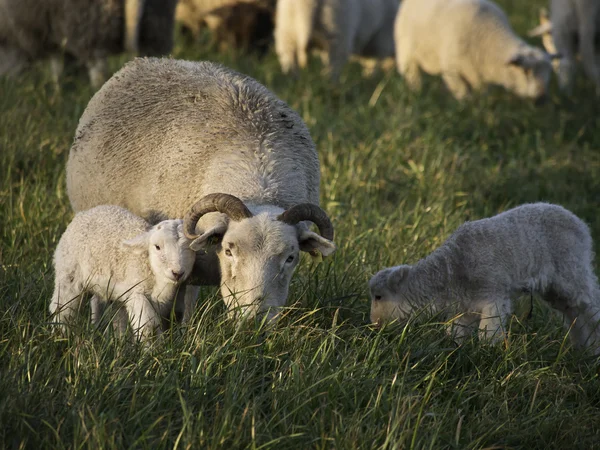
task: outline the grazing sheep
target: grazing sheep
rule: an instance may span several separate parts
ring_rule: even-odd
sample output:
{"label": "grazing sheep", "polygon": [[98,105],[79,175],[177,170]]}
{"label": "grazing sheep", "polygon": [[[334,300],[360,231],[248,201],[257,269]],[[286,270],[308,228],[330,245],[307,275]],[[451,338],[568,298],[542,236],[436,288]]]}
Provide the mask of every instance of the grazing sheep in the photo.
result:
{"label": "grazing sheep", "polygon": [[465,223],[439,248],[413,266],[403,265],[382,270],[370,280],[371,308],[371,320],[375,323],[396,318],[405,319],[417,308],[430,306],[433,310],[462,315],[454,322],[456,339],[460,339],[468,335],[477,322],[482,336],[494,340],[500,339],[512,310],[511,295],[520,292],[539,293],[551,306],[563,314],[565,326],[571,327],[570,336],[578,347],[590,346],[594,352],[600,352],[600,290],[592,267],[593,255],[592,240],[587,226],[572,213],[557,205],[537,203],[523,205],[490,218]]}
{"label": "grazing sheep", "polygon": [[274,28],[275,0],[180,0],[176,10],[176,20],[193,33],[194,37],[198,35],[203,24],[211,30],[214,40],[222,47],[230,47],[242,49],[248,51],[257,51],[260,55],[264,55],[272,41]]}
{"label": "grazing sheep", "polygon": [[396,0],[279,0],[276,8],[275,43],[276,51],[282,69],[285,73],[297,71],[298,67],[303,68],[307,65],[307,53],[310,47],[316,47],[325,50],[324,59],[333,80],[337,80],[344,65],[352,54],[381,59],[394,56],[393,24],[400,1]]}
{"label": "grazing sheep", "polygon": [[174,12],[177,0],[45,0],[41,2],[36,0],[0,0],[0,59],[7,55],[12,59],[10,64],[0,64],[0,75],[16,73],[30,61],[51,56],[53,76],[57,82],[63,70],[63,53],[72,56],[88,68],[91,83],[94,88],[100,87],[107,77],[106,57],[126,50],[146,55],[157,55],[169,53],[173,45]]}
{"label": "grazing sheep", "polygon": [[[300,116],[254,79],[214,63],[138,57],[116,73],[91,99],[80,120],[67,165],[67,190],[74,211],[81,211],[100,204],[118,204],[151,221],[184,216],[184,231],[194,239],[193,248],[198,251],[194,273],[197,283],[221,285],[221,292],[232,314],[241,305],[249,316],[272,307],[270,317],[286,302],[291,276],[299,260],[299,251],[319,252],[326,256],[334,251],[333,228],[327,215],[319,206],[319,162],[314,144]],[[188,321],[196,293],[188,288],[183,319]],[[320,234],[308,230],[308,220],[318,226]]]}
{"label": "grazing sheep", "polygon": [[552,71],[550,56],[542,50],[528,45],[514,33],[504,12],[495,4],[487,0],[404,0],[400,9],[395,24],[396,57],[398,70],[412,90],[421,90],[421,70],[433,75],[441,74],[446,85],[456,99],[463,99],[472,91],[479,90],[486,84],[499,85],[520,96],[542,100],[546,94]]}
{"label": "grazing sheep", "polygon": [[167,220],[152,226],[122,207],[102,205],[76,214],[61,238],[54,254],[55,278],[55,288],[49,308],[56,323],[66,324],[78,310],[85,292],[93,293],[92,306],[92,321],[97,322],[99,318],[99,303],[114,299],[124,300],[129,319],[138,338],[145,338],[159,329],[161,318],[170,309],[178,287],[191,273],[195,259],[194,251],[190,249],[190,241],[183,234],[183,220]]}
{"label": "grazing sheep", "polygon": [[552,52],[554,47],[561,57],[556,67],[560,88],[571,92],[575,73],[577,55],[580,55],[582,64],[586,74],[596,85],[598,94],[600,92],[600,2],[596,0],[551,0],[550,21],[542,12],[540,20],[541,25],[530,32],[530,36],[542,36],[544,45],[547,51]]}

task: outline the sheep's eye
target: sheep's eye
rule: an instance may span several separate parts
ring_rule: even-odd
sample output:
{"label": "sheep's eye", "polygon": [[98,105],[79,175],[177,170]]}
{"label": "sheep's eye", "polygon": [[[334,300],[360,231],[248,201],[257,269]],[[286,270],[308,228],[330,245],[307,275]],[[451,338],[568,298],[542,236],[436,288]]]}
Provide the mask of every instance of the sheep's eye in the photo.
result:
{"label": "sheep's eye", "polygon": [[293,262],[294,261],[294,257],[295,256],[291,255],[287,258],[286,263],[288,263],[288,264]]}
{"label": "sheep's eye", "polygon": [[229,257],[233,256],[232,255],[232,253],[230,249],[225,249],[225,254]]}
{"label": "sheep's eye", "polygon": [[160,249],[162,248],[158,245],[155,245],[155,249],[158,251],[162,250]]}

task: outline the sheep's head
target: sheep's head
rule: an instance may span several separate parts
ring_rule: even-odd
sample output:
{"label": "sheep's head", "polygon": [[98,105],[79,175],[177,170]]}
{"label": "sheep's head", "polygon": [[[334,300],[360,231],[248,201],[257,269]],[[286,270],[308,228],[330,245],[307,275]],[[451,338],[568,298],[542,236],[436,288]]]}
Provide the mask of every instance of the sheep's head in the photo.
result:
{"label": "sheep's head", "polygon": [[557,55],[551,55],[540,49],[527,46],[523,46],[516,51],[506,62],[509,73],[506,82],[506,87],[522,97],[535,99],[540,102],[544,100],[547,94],[549,82],[552,74],[552,60]]}
{"label": "sheep's head", "polygon": [[383,269],[373,276],[369,282],[369,289],[371,300],[371,310],[370,317],[373,324],[379,324],[396,319],[401,320],[407,319],[412,312],[414,307],[404,294],[403,285],[409,275],[411,270],[411,266],[405,265]]}
{"label": "sheep's head", "polygon": [[165,220],[150,228],[145,232],[129,240],[122,242],[125,247],[139,254],[148,254],[151,269],[157,278],[175,284],[183,282],[191,273],[195,260],[195,253],[190,247],[191,241],[183,234],[183,220]]}
{"label": "sheep's head", "polygon": [[[240,199],[231,195],[218,193],[205,196],[191,207],[184,220],[184,231],[189,239],[193,240],[191,248],[197,251],[208,250],[209,246],[214,245],[221,269],[221,292],[230,314],[251,317],[260,312],[269,310],[269,318],[275,317],[278,308],[286,304],[291,277],[299,261],[299,252],[304,251],[327,256],[334,252],[336,248],[333,242],[333,227],[326,213],[315,204],[301,204],[284,211],[276,207],[265,208],[254,216]],[[217,223],[200,234],[196,234],[196,224],[203,215],[212,212],[222,212]],[[304,221],[314,222],[321,234],[310,231]]]}

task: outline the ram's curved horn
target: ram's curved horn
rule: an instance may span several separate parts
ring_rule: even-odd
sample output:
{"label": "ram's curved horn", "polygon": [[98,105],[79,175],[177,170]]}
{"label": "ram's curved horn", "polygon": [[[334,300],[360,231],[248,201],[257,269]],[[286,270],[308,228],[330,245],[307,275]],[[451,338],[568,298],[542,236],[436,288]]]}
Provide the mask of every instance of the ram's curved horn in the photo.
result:
{"label": "ram's curved horn", "polygon": [[287,224],[294,225],[302,221],[311,221],[317,226],[322,237],[331,241],[334,236],[334,228],[326,212],[318,206],[310,203],[302,203],[294,206],[285,211],[277,217],[277,219]]}
{"label": "ram's curved horn", "polygon": [[219,212],[227,215],[231,220],[238,221],[243,219],[252,217],[253,215],[242,201],[233,195],[221,193],[213,193],[203,197],[190,207],[184,218],[184,234],[190,239],[194,239],[198,237],[195,233],[195,228],[198,221],[203,215],[213,212]]}

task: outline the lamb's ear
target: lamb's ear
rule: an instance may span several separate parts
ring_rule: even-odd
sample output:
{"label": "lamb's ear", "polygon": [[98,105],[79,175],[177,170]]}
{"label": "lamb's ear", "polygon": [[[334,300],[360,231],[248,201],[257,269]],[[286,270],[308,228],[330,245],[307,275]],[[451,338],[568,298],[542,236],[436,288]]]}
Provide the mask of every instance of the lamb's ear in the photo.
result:
{"label": "lamb's ear", "polygon": [[223,236],[227,230],[227,223],[221,222],[212,228],[206,231],[199,236],[190,243],[190,247],[193,251],[206,250],[211,246],[216,244],[222,240]]}
{"label": "lamb's ear", "polygon": [[298,236],[300,250],[307,252],[314,256],[317,256],[317,251],[321,253],[325,257],[330,255],[336,250],[336,246],[334,242],[327,239],[316,233],[306,229],[300,231]]}
{"label": "lamb's ear", "polygon": [[148,251],[149,239],[149,232],[145,232],[138,235],[133,238],[126,240],[124,240],[121,244],[123,248],[136,254],[143,254]]}
{"label": "lamb's ear", "polygon": [[396,267],[389,275],[387,282],[388,287],[394,292],[400,284],[406,279],[411,269],[411,266],[405,265]]}

